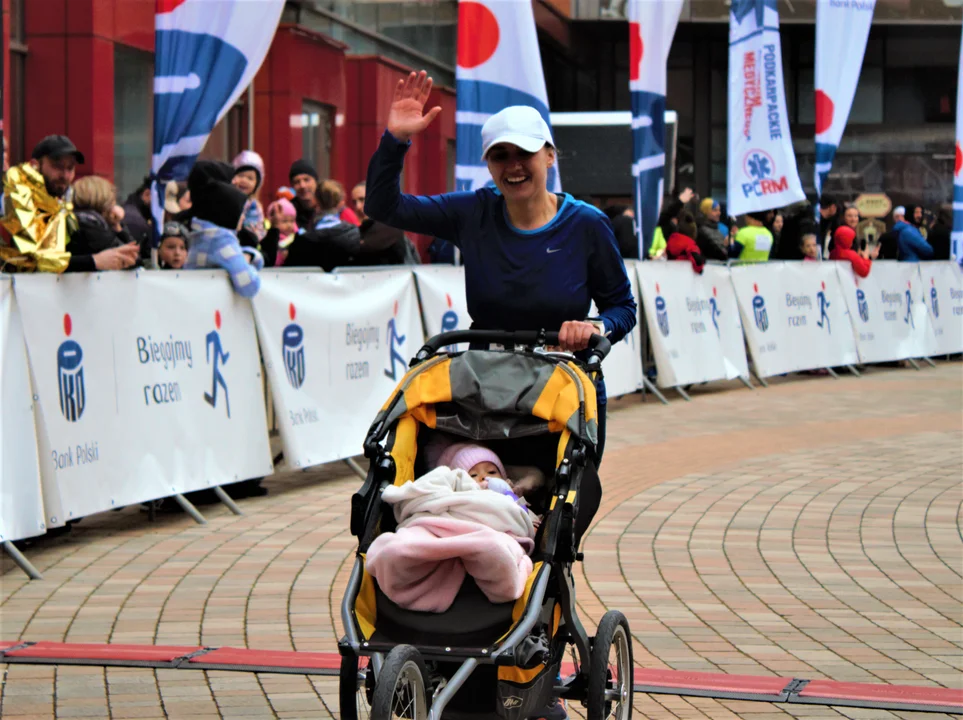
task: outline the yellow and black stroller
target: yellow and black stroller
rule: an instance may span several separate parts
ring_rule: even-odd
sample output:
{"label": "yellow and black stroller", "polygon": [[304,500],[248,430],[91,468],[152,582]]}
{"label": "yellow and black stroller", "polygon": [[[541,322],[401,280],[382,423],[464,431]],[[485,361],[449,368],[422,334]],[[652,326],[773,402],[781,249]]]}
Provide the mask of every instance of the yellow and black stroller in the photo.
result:
{"label": "yellow and black stroller", "polygon": [[[595,457],[598,428],[594,379],[610,346],[608,339],[593,335],[586,361],[544,348],[558,344],[558,333],[463,331],[434,336],[418,353],[410,370],[376,418],[363,446],[371,467],[362,488],[352,497],[351,530],[360,543],[340,611],[346,634],[341,641],[340,707],[342,720],[404,718],[412,720],[481,717],[522,720],[544,716],[555,697],[584,704],[589,720],[631,718],[633,669],[631,635],[625,615],[615,610],[604,615],[593,638],[588,635],[576,615],[572,563],[582,559],[578,543],[597,509],[601,495]],[[405,610],[388,599],[365,569],[365,551],[380,533],[396,529],[392,508],[380,499],[387,485],[401,485],[426,473],[423,449],[432,435],[439,432],[486,443],[509,465],[537,465],[548,479],[539,496],[528,498],[534,511],[545,514],[535,539],[533,569],[521,598],[514,602],[492,604],[468,575],[449,610],[439,614]],[[490,349],[451,353],[441,350],[465,342]],[[568,646],[572,646],[572,664],[563,666]]]}

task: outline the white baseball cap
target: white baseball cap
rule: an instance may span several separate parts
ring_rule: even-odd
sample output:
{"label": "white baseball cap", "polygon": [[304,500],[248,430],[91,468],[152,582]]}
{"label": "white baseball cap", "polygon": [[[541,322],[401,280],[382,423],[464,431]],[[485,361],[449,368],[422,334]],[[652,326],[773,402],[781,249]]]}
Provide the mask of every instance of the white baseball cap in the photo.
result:
{"label": "white baseball cap", "polygon": [[893,210],[893,214],[894,216],[898,215],[902,215],[905,216],[906,212],[906,210],[904,206],[898,206]]}
{"label": "white baseball cap", "polygon": [[485,161],[488,151],[497,144],[506,143],[512,144],[528,152],[536,152],[548,142],[554,149],[555,145],[548,125],[536,109],[529,106],[510,106],[491,116],[482,126],[482,161]]}

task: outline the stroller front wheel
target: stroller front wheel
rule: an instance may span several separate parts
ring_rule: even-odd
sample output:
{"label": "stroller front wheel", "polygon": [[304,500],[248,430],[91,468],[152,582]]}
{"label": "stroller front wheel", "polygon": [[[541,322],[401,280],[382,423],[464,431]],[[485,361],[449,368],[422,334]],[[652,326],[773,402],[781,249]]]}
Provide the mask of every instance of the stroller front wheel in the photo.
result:
{"label": "stroller front wheel", "polygon": [[632,713],[634,671],[631,636],[627,619],[621,612],[613,610],[605,613],[600,622],[592,645],[587,700],[587,720],[603,720],[610,718],[617,720],[630,720]]}
{"label": "stroller front wheel", "polygon": [[408,720],[426,720],[428,713],[428,700],[426,690],[427,671],[423,660],[418,650],[411,645],[399,645],[388,654],[376,679],[371,705],[371,720],[393,720],[398,717]]}

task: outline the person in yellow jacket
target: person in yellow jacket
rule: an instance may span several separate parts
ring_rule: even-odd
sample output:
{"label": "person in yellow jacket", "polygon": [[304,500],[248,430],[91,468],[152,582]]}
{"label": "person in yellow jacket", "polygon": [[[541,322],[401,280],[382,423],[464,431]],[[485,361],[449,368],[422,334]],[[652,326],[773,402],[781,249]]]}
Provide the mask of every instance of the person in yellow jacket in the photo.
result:
{"label": "person in yellow jacket", "polygon": [[773,237],[771,233],[764,225],[766,212],[748,213],[746,219],[746,226],[739,230],[734,241],[730,246],[729,251],[730,258],[738,259],[742,263],[754,263],[767,261],[773,244]]}

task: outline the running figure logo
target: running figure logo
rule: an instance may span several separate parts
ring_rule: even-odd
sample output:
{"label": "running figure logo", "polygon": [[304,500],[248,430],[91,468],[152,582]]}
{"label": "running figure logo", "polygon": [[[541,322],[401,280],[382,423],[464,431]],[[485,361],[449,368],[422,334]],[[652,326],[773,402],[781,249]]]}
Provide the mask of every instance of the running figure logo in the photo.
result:
{"label": "running figure logo", "polygon": [[759,294],[758,285],[754,283],[753,288],[755,293],[752,302],[755,324],[760,331],[765,332],[769,328],[768,314],[765,305],[765,299]]}
{"label": "running figure logo", "polygon": [[939,312],[938,295],[937,290],[935,287],[935,279],[931,277],[931,289],[930,293],[931,305],[934,318],[939,318]]}
{"label": "running figure logo", "polygon": [[289,316],[292,322],[284,328],[282,335],[282,345],[284,366],[286,375],[289,382],[294,389],[299,389],[303,384],[306,371],[303,341],[304,335],[303,328],[295,322],[296,312],[294,304],[289,303]]}
{"label": "running figure logo", "polygon": [[219,384],[223,389],[227,418],[230,419],[229,401],[227,384],[218,366],[228,363],[229,354],[223,351],[219,330],[221,326],[221,318],[219,310],[215,310],[215,329],[206,335],[206,355],[208,365],[212,364],[212,355],[213,353],[212,392],[204,394],[205,401],[215,409],[217,402],[217,392]]}
{"label": "running figure logo", "polygon": [[869,309],[865,294],[861,289],[857,289],[856,296],[859,315],[863,322],[869,322]]}
{"label": "running figure logo", "polygon": [[407,365],[405,358],[400,352],[400,347],[405,341],[405,336],[398,334],[396,322],[399,302],[395,301],[394,308],[394,316],[389,319],[387,326],[388,343],[390,351],[390,369],[384,369],[384,375],[392,380],[397,380],[395,367],[396,363],[400,363],[402,367],[401,375],[404,375],[405,369]]}
{"label": "running figure logo", "polygon": [[83,367],[83,355],[81,347],[75,340],[70,339],[72,328],[72,321],[69,314],[65,314],[63,320],[64,331],[68,339],[61,343],[57,352],[58,380],[60,407],[63,415],[68,422],[77,422],[82,415],[85,408],[85,389]]}
{"label": "running figure logo", "polygon": [[660,287],[658,283],[656,285],[656,293],[655,304],[658,326],[663,336],[667,337],[670,331],[669,326],[666,303],[660,292]]}
{"label": "running figure logo", "polygon": [[709,299],[710,307],[710,316],[715,329],[717,333],[717,337],[721,338],[720,330],[717,319],[721,314],[721,312],[718,308],[717,299],[717,290],[714,286],[712,290],[713,296]]}
{"label": "running figure logo", "polygon": [[821,290],[817,294],[817,298],[820,314],[820,318],[816,323],[820,328],[825,327],[828,333],[831,334],[830,320],[826,310],[830,305],[825,293],[825,282],[821,282]]}
{"label": "running figure logo", "polygon": [[908,283],[908,288],[905,293],[906,299],[906,315],[904,318],[904,323],[909,324],[913,330],[915,327],[915,323],[912,314],[912,302],[911,283]]}

